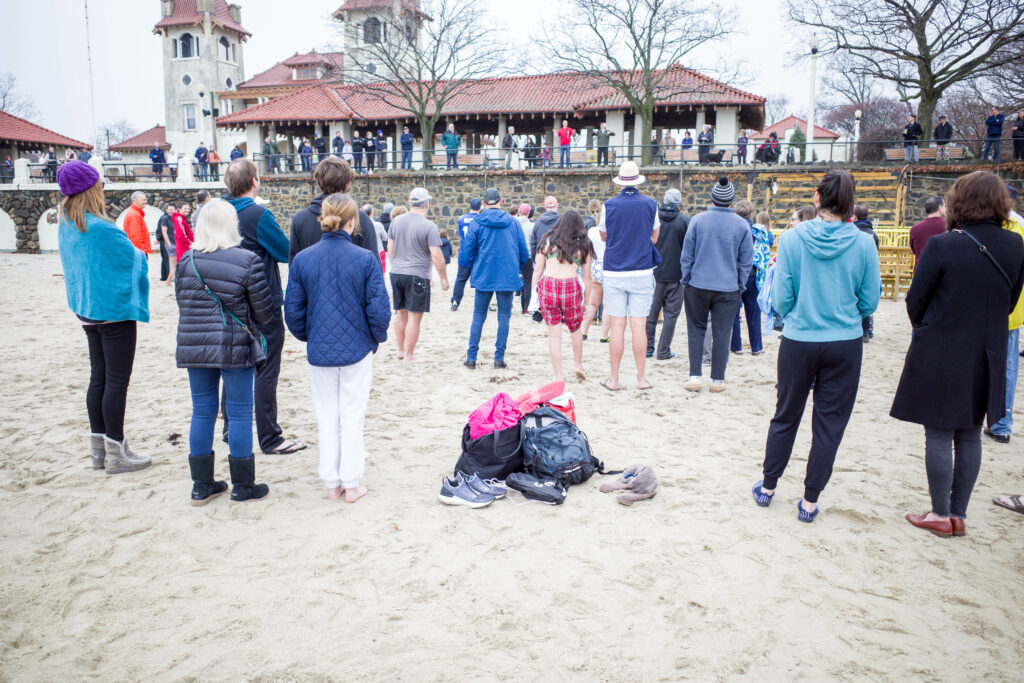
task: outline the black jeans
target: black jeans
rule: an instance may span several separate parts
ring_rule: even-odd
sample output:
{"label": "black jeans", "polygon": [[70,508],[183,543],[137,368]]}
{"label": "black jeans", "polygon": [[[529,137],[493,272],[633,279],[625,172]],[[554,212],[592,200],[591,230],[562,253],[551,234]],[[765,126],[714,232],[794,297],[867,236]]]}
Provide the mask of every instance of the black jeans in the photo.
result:
{"label": "black jeans", "polygon": [[[285,332],[281,308],[277,307],[267,324],[258,326],[267,343],[267,361],[263,368],[257,370],[254,382],[254,411],[259,447],[263,453],[269,453],[283,443],[282,429],[277,421],[277,389]],[[221,412],[223,419],[223,435],[226,440],[229,428],[225,397],[222,390],[221,401]]]}
{"label": "black jeans", "polygon": [[763,468],[765,489],[774,489],[788,464],[809,393],[813,390],[812,439],[806,470],[804,499],[814,504],[830,479],[837,451],[852,413],[858,389],[863,351],[862,339],[828,342],[800,342],[783,337],[779,347],[777,367],[777,408],[769,427]]}
{"label": "black jeans", "polygon": [[955,430],[925,426],[926,449],[925,462],[933,513],[943,517],[950,516],[965,518],[968,505],[980,468],[982,452],[981,441],[981,424],[974,428]]}
{"label": "black jeans", "polygon": [[699,377],[702,373],[701,369],[705,334],[708,327],[708,317],[710,312],[713,342],[712,349],[711,380],[723,380],[728,360],[733,319],[740,305],[740,295],[739,291],[729,292],[719,292],[686,286],[683,297],[687,323],[690,376]]}
{"label": "black jeans", "polygon": [[1024,139],[1013,139],[1013,161],[1024,161]]}
{"label": "black jeans", "polygon": [[159,242],[160,247],[161,263],[160,277],[161,281],[167,280],[171,272],[171,254],[174,253],[174,245],[168,245],[165,241],[161,240]]}
{"label": "black jeans", "polygon": [[453,287],[452,300],[456,305],[460,305],[464,295],[466,284],[468,283],[471,273],[471,268],[467,267],[459,266],[456,280]]}
{"label": "black jeans", "polygon": [[752,270],[751,274],[748,279],[747,286],[741,296],[742,308],[737,310],[733,325],[731,347],[732,351],[742,351],[741,312],[745,317],[752,354],[763,350],[761,327],[761,313],[757,302],[758,292],[756,284],[756,275]]}
{"label": "black jeans", "polygon": [[608,155],[609,147],[597,147],[597,161],[598,165],[608,165]]}
{"label": "black jeans", "polygon": [[86,401],[91,433],[104,434],[109,438],[121,442],[124,438],[124,419],[127,391],[133,367],[137,335],[136,321],[122,321],[91,325],[83,325],[87,339],[90,359],[91,372]]}
{"label": "black jeans", "polygon": [[661,338],[658,342],[656,358],[665,360],[671,356],[671,346],[677,321],[683,305],[683,285],[679,282],[660,282],[656,281],[651,310],[648,316],[646,326],[647,340],[647,353],[652,354],[655,349],[655,338],[659,312],[664,308],[664,315]]}
{"label": "black jeans", "polygon": [[522,313],[526,313],[532,299],[532,282],[534,270],[534,263],[531,259],[523,268],[521,272],[523,280],[523,288],[521,291],[521,299]]}

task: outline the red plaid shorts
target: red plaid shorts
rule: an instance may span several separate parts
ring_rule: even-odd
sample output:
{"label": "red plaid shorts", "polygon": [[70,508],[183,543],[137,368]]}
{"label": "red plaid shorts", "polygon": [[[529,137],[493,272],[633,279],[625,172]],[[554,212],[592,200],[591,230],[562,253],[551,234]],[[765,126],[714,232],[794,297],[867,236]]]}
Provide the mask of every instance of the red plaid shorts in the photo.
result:
{"label": "red plaid shorts", "polygon": [[585,308],[583,304],[583,291],[577,279],[556,279],[544,276],[540,278],[537,288],[539,307],[545,323],[552,326],[557,325],[564,321],[571,333],[579,329],[585,316]]}

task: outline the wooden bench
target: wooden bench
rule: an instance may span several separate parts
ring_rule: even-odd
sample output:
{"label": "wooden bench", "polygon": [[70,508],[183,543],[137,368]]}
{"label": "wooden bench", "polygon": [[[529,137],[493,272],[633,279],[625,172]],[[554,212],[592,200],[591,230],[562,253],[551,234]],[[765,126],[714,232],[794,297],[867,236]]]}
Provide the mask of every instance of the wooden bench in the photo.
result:
{"label": "wooden bench", "polygon": [[[486,155],[482,154],[464,154],[460,152],[457,158],[457,164],[459,168],[468,167],[483,167],[489,161],[489,166],[496,166],[497,162],[495,158],[488,159]],[[447,153],[437,154],[432,155],[432,164],[434,168],[440,167],[443,168],[447,165]]]}
{"label": "wooden bench", "polygon": [[[918,154],[919,160],[935,161],[939,159],[938,155],[939,147],[918,147]],[[904,152],[904,147],[899,147],[895,148],[886,148],[884,151],[886,161],[903,161],[905,157]],[[963,159],[965,156],[965,147],[949,144],[947,147],[949,159]]]}

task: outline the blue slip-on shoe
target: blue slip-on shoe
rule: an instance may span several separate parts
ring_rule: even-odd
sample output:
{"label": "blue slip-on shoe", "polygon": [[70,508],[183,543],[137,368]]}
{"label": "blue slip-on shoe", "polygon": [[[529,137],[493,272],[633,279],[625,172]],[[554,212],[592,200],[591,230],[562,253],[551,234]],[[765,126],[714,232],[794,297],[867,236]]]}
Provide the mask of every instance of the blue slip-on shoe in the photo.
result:
{"label": "blue slip-on shoe", "polygon": [[762,507],[767,507],[771,504],[774,494],[769,494],[765,493],[762,487],[763,483],[763,480],[759,481],[753,486],[752,491],[755,502]]}
{"label": "blue slip-on shoe", "polygon": [[798,501],[798,520],[808,524],[813,522],[820,511],[820,506],[815,508],[814,512],[807,512],[802,506],[802,501]]}

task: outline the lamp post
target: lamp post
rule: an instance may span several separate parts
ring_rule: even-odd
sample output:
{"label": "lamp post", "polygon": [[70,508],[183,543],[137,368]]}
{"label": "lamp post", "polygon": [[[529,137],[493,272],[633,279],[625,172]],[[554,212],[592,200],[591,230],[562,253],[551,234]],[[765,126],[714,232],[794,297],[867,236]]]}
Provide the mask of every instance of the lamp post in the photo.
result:
{"label": "lamp post", "polygon": [[850,160],[856,162],[857,161],[860,133],[860,128],[862,116],[862,111],[858,109],[854,112],[855,122],[854,144]]}
{"label": "lamp post", "polygon": [[818,50],[820,45],[820,41],[816,35],[813,34],[808,44],[810,49],[811,58],[810,73],[810,96],[807,123],[807,143],[808,151],[805,160],[810,162],[813,157],[813,147],[815,124],[816,77],[816,70]]}
{"label": "lamp post", "polygon": [[[216,127],[215,118],[218,112],[214,107],[214,93],[207,88],[202,82],[196,85],[199,96],[200,113],[205,121],[206,117],[210,117],[210,131],[208,148],[216,148],[216,142],[215,138],[216,132]],[[204,96],[208,93],[210,98],[209,109],[204,108]]]}

